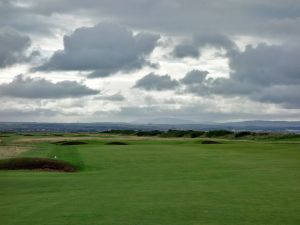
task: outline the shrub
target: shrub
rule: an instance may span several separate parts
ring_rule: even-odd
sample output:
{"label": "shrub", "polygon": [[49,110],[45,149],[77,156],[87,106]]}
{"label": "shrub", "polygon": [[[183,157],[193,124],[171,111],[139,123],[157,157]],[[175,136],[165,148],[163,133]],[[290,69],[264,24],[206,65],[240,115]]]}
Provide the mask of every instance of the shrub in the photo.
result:
{"label": "shrub", "polygon": [[101,132],[101,133],[116,134],[129,135],[133,135],[137,132],[133,130],[110,130]]}
{"label": "shrub", "polygon": [[164,132],[158,130],[155,130],[151,131],[140,131],[135,134],[138,136],[155,136],[160,135]]}
{"label": "shrub", "polygon": [[206,134],[207,137],[217,137],[226,136],[234,133],[234,132],[227,130],[210,130],[212,131],[208,131]]}
{"label": "shrub", "polygon": [[248,131],[243,131],[235,133],[234,137],[237,138],[248,136],[254,134],[252,132]]}

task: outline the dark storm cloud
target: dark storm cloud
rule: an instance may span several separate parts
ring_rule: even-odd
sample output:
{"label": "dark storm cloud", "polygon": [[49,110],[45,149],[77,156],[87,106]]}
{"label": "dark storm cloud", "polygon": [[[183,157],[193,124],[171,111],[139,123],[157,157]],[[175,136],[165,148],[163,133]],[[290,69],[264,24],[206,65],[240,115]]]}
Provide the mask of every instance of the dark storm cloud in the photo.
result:
{"label": "dark storm cloud", "polygon": [[75,15],[79,18],[88,18],[96,21],[109,20],[119,22],[130,27],[143,30],[152,30],[158,32],[178,34],[188,36],[191,34],[203,34],[220,33],[228,35],[238,35],[261,36],[286,40],[295,38],[299,41],[300,27],[300,1],[288,0],[284,1],[278,0],[236,0],[224,1],[214,0],[210,1],[200,0],[188,0],[184,1],[180,0],[129,0],[125,1],[115,0],[108,1],[88,0],[84,1],[78,0],[42,0],[14,1],[1,1],[0,3],[0,26],[9,26],[21,31],[35,33],[37,32],[46,34],[54,31],[56,27],[61,27],[64,21],[49,21],[49,18],[54,15]]}
{"label": "dark storm cloud", "polygon": [[32,11],[47,15],[55,13],[81,13],[96,18],[112,18],[116,21],[121,21],[125,24],[142,29],[147,29],[165,32],[182,33],[194,33],[198,31],[202,33],[214,33],[239,34],[268,35],[272,37],[275,34],[285,37],[287,36],[283,31],[288,28],[288,36],[298,36],[300,32],[300,29],[298,25],[300,12],[300,1],[288,0],[284,1],[278,0],[236,0],[224,1],[214,0],[210,1],[200,0],[188,0],[184,1],[178,0],[133,0],[123,1],[117,0],[105,1],[89,0],[85,1],[75,0],[53,0],[51,1],[43,0],[32,1]]}
{"label": "dark storm cloud", "polygon": [[[206,77],[209,73],[206,71],[193,70],[186,74],[184,78],[179,81],[186,92],[201,96],[217,95],[227,97],[245,97],[260,102],[279,104],[287,108],[300,108],[300,64],[298,60],[300,57],[300,48],[291,47],[287,45],[274,45],[260,44],[255,47],[248,45],[243,52],[236,49],[234,43],[225,39],[213,39],[208,43],[212,43],[217,46],[227,49],[229,59],[230,73],[229,78],[216,78]],[[149,74],[137,82],[135,86],[141,89],[150,90],[170,90],[178,87],[178,81],[174,80],[169,76],[158,76],[153,74]],[[203,43],[207,43],[205,39],[201,39]]]}
{"label": "dark storm cloud", "polygon": [[61,23],[55,19],[51,19],[49,13],[47,16],[34,7],[35,4],[43,4],[42,1],[36,0],[38,1],[24,1],[4,0],[0,0],[0,29],[4,27],[9,27],[14,29],[24,34],[32,36],[35,35],[43,35],[48,37],[52,35],[55,36],[55,31],[64,26],[64,23]]}
{"label": "dark storm cloud", "polygon": [[199,50],[198,46],[195,46],[191,44],[182,44],[178,45],[174,48],[173,55],[178,58],[186,58],[184,57],[198,58],[200,54],[199,55]]}
{"label": "dark storm cloud", "polygon": [[172,90],[178,86],[179,85],[178,81],[177,81],[173,79],[168,75],[159,75],[152,73],[150,73],[137,81],[134,87],[137,88],[146,90],[150,91],[152,90],[161,91],[168,90]]}
{"label": "dark storm cloud", "polygon": [[246,50],[237,54],[230,59],[230,68],[234,71],[231,76],[235,80],[252,83],[259,85],[289,84],[300,84],[300,65],[299,61],[300,53],[300,46],[297,48],[289,48],[289,46],[279,45],[273,45],[259,44],[257,47],[247,46]]}
{"label": "dark storm cloud", "polygon": [[22,98],[28,98],[33,99],[37,98],[42,99],[47,99],[51,98],[55,99],[58,98],[75,97],[79,97],[89,95],[94,95],[99,93],[99,91],[91,89],[83,84],[78,83],[74,81],[65,81],[54,83],[48,80],[41,78],[35,78],[25,77],[22,75],[17,75],[11,83],[3,84],[0,85],[0,95],[2,96]]}
{"label": "dark storm cloud", "polygon": [[13,65],[13,64],[26,61],[28,59],[25,55],[25,51],[27,50],[31,43],[29,37],[22,35],[11,29],[0,29],[0,68],[1,68]]}
{"label": "dark storm cloud", "polygon": [[119,25],[108,23],[102,23],[92,27],[83,27],[76,29],[70,36],[64,36],[64,49],[55,52],[48,62],[36,69],[45,71],[58,70],[89,71],[95,71],[90,75],[93,77],[103,77],[108,76],[119,71],[130,71],[135,69],[139,69],[146,65],[150,65],[150,63],[145,59],[154,49],[159,36],[154,34],[146,33],[139,33],[134,35],[131,31]]}
{"label": "dark storm cloud", "polygon": [[194,84],[196,83],[198,84],[203,82],[206,78],[206,76],[210,73],[207,71],[193,70],[189,72],[188,72],[182,80],[181,78],[181,82],[186,85]]}
{"label": "dark storm cloud", "polygon": [[275,85],[260,90],[260,92],[255,92],[251,93],[251,98],[257,101],[281,104],[283,107],[288,108],[300,108],[300,85]]}
{"label": "dark storm cloud", "polygon": [[288,46],[280,45],[272,45],[260,44],[256,47],[250,46],[246,47],[245,51],[237,52],[229,58],[229,63],[231,71],[229,78],[221,78],[201,80],[190,84],[182,82],[185,84],[186,91],[199,95],[209,95],[213,94],[225,96],[245,96],[256,101],[275,103],[292,108],[292,107],[297,108],[300,106],[300,95],[298,90],[300,90],[300,65],[298,60],[300,57],[300,48],[289,48]]}
{"label": "dark storm cloud", "polygon": [[192,40],[187,40],[182,43],[177,45],[174,49],[173,51],[173,55],[178,58],[184,58],[186,57],[199,58],[201,49],[206,47],[226,50],[226,55],[230,56],[235,54],[238,50],[238,49],[235,43],[227,37],[223,35],[217,34],[208,34],[206,35],[197,35],[193,36]]}

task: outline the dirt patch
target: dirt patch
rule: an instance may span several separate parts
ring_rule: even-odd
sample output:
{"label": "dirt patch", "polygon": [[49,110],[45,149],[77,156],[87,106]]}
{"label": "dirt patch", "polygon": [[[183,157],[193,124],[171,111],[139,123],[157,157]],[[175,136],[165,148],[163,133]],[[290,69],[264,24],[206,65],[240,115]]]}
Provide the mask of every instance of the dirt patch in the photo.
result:
{"label": "dirt patch", "polygon": [[56,142],[53,144],[62,145],[80,145],[89,144],[87,142],[79,141],[58,141],[60,142]]}
{"label": "dirt patch", "polygon": [[106,143],[106,145],[128,145],[128,143],[117,141],[114,141]]}
{"label": "dirt patch", "polygon": [[221,144],[221,143],[216,141],[210,140],[204,140],[200,143],[205,144]]}
{"label": "dirt patch", "polygon": [[4,159],[0,160],[0,170],[32,170],[47,171],[74,172],[76,171],[75,167],[68,163],[64,161],[45,158],[13,158],[9,159]]}

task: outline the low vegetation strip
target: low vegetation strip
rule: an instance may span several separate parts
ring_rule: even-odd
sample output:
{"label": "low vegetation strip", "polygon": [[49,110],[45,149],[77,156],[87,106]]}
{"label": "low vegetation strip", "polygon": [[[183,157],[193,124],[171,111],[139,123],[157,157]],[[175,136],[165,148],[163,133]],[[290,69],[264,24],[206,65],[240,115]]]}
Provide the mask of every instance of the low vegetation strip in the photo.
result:
{"label": "low vegetation strip", "polygon": [[296,140],[294,141],[300,140],[300,134],[295,133],[281,132],[261,132],[243,131],[221,130],[198,131],[196,130],[178,130],[170,129],[166,131],[156,130],[143,131],[139,130],[111,130],[100,132],[106,134],[113,134],[129,136],[148,137],[174,138],[182,137],[185,138],[216,138],[237,139],[241,139],[264,140]]}
{"label": "low vegetation strip", "polygon": [[59,142],[55,142],[54,144],[61,145],[78,145],[89,144],[87,142],[79,141],[57,141]]}
{"label": "low vegetation strip", "polygon": [[101,133],[119,134],[126,135],[147,136],[168,137],[188,137],[192,138],[203,137],[222,137],[234,134],[234,132],[226,130],[219,130],[205,131],[185,130],[177,130],[169,129],[171,130],[164,131],[156,130],[148,131],[144,131],[124,130],[115,130],[105,131]]}
{"label": "low vegetation strip", "polygon": [[32,170],[51,171],[72,172],[76,171],[75,167],[73,166],[69,163],[61,160],[57,160],[45,158],[27,158],[23,157],[25,158],[19,158],[1,159],[0,162],[0,170]]}
{"label": "low vegetation strip", "polygon": [[210,140],[204,140],[203,139],[202,144],[221,144],[221,143],[216,141]]}

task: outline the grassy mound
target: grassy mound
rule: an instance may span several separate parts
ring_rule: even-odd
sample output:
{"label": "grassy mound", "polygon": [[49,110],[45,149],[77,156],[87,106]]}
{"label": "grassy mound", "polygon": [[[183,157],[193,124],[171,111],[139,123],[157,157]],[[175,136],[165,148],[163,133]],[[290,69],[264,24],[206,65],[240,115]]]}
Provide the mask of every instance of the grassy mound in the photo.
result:
{"label": "grassy mound", "polygon": [[4,159],[0,160],[0,170],[33,170],[54,171],[69,172],[73,172],[77,169],[73,166],[67,162],[60,160],[56,160],[45,158],[12,158],[10,159]]}
{"label": "grassy mound", "polygon": [[115,141],[106,143],[108,145],[128,145],[128,143],[118,141]]}
{"label": "grassy mound", "polygon": [[204,140],[200,143],[205,144],[221,144],[221,143],[216,141],[210,140]]}
{"label": "grassy mound", "polygon": [[55,142],[55,144],[60,145],[78,145],[89,144],[87,142],[79,141],[57,141],[59,142]]}

